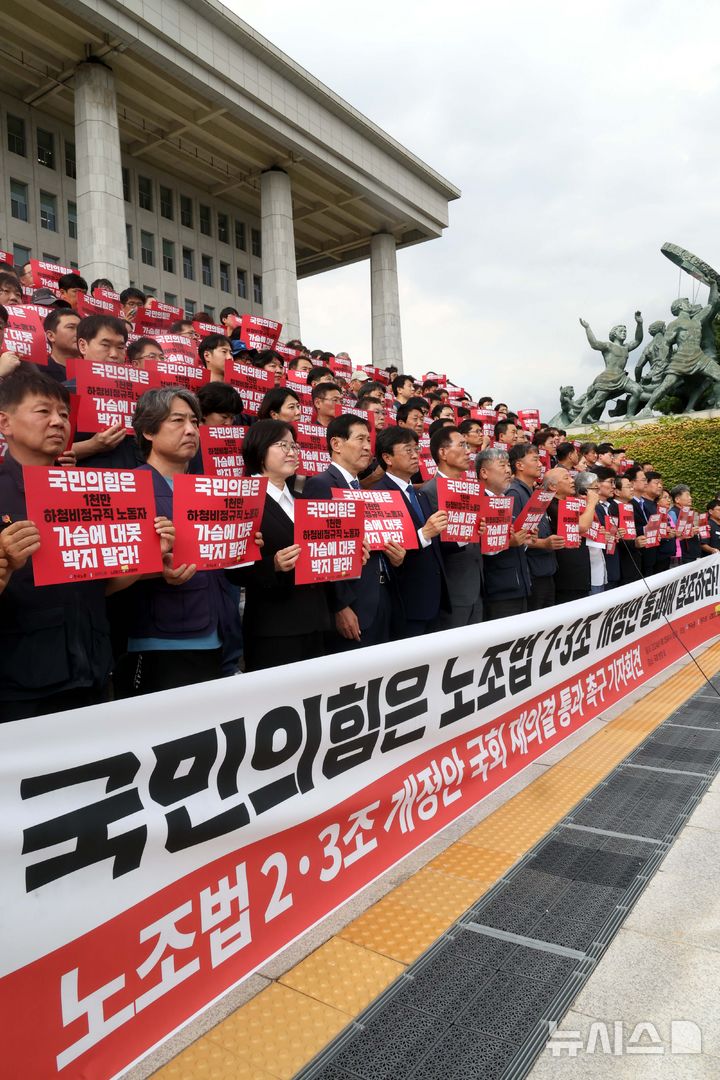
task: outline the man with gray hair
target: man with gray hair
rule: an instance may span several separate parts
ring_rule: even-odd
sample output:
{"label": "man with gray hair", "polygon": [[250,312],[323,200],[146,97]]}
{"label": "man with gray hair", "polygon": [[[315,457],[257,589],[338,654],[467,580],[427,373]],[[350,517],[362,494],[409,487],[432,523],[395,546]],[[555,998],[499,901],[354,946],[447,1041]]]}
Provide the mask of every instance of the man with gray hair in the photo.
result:
{"label": "man with gray hair", "polygon": [[[523,530],[511,531],[509,548],[496,554],[484,556],[483,561],[485,588],[485,617],[486,621],[526,612],[532,588],[525,547],[528,534]],[[492,448],[480,452],[476,459],[476,474],[487,495],[496,496],[504,495],[512,476],[507,454],[504,450]]]}

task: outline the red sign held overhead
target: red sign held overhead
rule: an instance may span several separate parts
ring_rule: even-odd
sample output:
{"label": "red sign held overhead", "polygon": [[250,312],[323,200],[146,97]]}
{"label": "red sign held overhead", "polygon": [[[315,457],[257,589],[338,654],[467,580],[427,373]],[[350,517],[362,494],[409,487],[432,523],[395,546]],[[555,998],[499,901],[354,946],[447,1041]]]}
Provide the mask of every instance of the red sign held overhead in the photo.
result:
{"label": "red sign held overhead", "polygon": [[441,540],[466,543],[478,541],[478,519],[481,509],[481,505],[484,498],[480,484],[476,480],[464,479],[460,480],[448,479],[438,475],[436,479],[438,502],[438,510],[445,510],[448,515],[448,526],[441,534]]}
{"label": "red sign held overhead", "polygon": [[119,293],[113,290],[100,286],[92,290],[92,296],[97,299],[120,302],[120,297]]}
{"label": "red sign held overhead", "polygon": [[151,474],[143,471],[72,469],[38,466],[23,466],[28,518],[35,522],[41,534],[41,547],[32,558],[35,586],[158,572],[162,570],[160,540],[154,528],[155,506]]}
{"label": "red sign held overhead", "polygon": [[472,408],[470,418],[478,422],[482,425],[483,435],[493,438],[495,425],[498,419],[497,413],[493,410],[489,409]]}
{"label": "red sign held overhead", "polygon": [[200,443],[203,465],[203,474],[214,476],[235,478],[246,475],[242,452],[242,445],[248,429],[242,426],[218,427],[203,424],[200,428]]}
{"label": "red sign held overhead", "polygon": [[532,433],[537,430],[540,425],[540,414],[538,410],[532,409],[518,410],[517,414],[520,424],[525,431]]}
{"label": "red sign held overhead", "polygon": [[256,561],[262,557],[254,536],[259,530],[267,489],[267,477],[227,478],[181,474],[175,477],[173,488],[173,521],[175,526],[174,565],[194,564],[201,570],[213,570]]}
{"label": "red sign held overhead", "polygon": [[300,449],[300,461],[298,471],[303,475],[311,475],[323,472],[330,466],[331,460],[327,445],[327,438],[326,429],[320,425],[302,420],[296,424],[298,442]]}
{"label": "red sign held overhead", "polygon": [[170,317],[172,321],[178,321],[183,320],[184,316],[183,309],[177,306],[171,305],[158,301],[157,298],[150,296],[147,300],[145,307],[146,313],[153,315],[157,313]]}
{"label": "red sign held overhead", "polygon": [[[192,319],[192,325],[201,338],[211,335],[219,335],[226,336],[225,328],[222,324],[218,324]],[[161,313],[152,312],[153,315]]]}
{"label": "red sign held overhead", "polygon": [[532,495],[528,502],[515,520],[514,527],[515,531],[523,529],[529,532],[536,532],[548,506],[554,497],[554,492],[537,489]]}
{"label": "red sign held overhead", "polygon": [[480,538],[482,555],[493,555],[505,550],[510,547],[510,534],[512,527],[512,515],[513,501],[511,497],[488,495],[482,495],[480,502],[480,518],[484,520],[487,528]]}
{"label": "red sign held overhead", "polygon": [[14,266],[14,261],[12,253],[5,251],[0,251],[0,264],[12,267]]}
{"label": "red sign held overhead", "polygon": [[295,543],[301,546],[301,553],[295,567],[295,581],[296,585],[359,578],[362,570],[362,544],[364,533],[364,509],[358,502],[350,500],[299,500],[295,502],[294,537]]}
{"label": "red sign held overhead", "polygon": [[225,380],[238,390],[241,395],[245,411],[251,415],[256,415],[266,393],[275,386],[275,376],[273,372],[228,358],[225,365]]}
{"label": "red sign held overhead", "polygon": [[406,549],[417,549],[419,545],[417,533],[401,493],[396,491],[365,489],[357,489],[332,489],[332,499],[343,499],[363,503],[365,515],[365,538],[369,545],[371,551],[383,551],[387,542],[397,543]]}
{"label": "red sign held overhead", "polygon": [[72,268],[49,262],[35,259],[31,259],[30,262],[34,288],[38,288],[43,287],[55,292],[57,288],[57,283],[60,278],[68,274],[77,273]]}
{"label": "red sign held overhead", "polygon": [[111,316],[117,318],[121,317],[122,306],[119,300],[110,299],[106,297],[89,296],[85,293],[79,293],[77,299],[77,313],[82,318],[97,314]]}
{"label": "red sign held overhead", "polygon": [[283,359],[286,364],[288,364],[301,355],[301,350],[288,347],[278,342],[273,348]]}
{"label": "red sign held overhead", "polygon": [[272,320],[246,314],[241,317],[241,328],[240,339],[248,349],[256,349],[260,351],[274,348],[279,339],[283,324]]}
{"label": "red sign held overhead", "polygon": [[88,432],[97,432],[122,421],[128,432],[132,431],[132,420],[136,402],[145,391],[158,385],[156,373],[124,365],[109,363],[78,361],[76,367],[76,385],[80,403],[78,422],[79,431]]}
{"label": "red sign held overhead", "polygon": [[4,351],[15,353],[21,360],[43,366],[48,365],[49,348],[43,325],[43,321],[49,309],[40,306],[27,304],[28,305],[9,305],[5,307],[8,312],[8,323],[5,330],[3,346]]}

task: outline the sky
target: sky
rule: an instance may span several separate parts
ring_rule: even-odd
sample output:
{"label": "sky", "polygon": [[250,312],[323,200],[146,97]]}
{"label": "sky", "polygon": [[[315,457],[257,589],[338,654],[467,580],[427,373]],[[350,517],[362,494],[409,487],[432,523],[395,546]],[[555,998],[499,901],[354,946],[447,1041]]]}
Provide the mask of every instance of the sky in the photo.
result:
{"label": "sky", "polygon": [[[690,0],[679,5],[665,0],[604,0],[599,6],[561,0],[453,3],[365,0],[361,8],[318,0],[280,0],[251,6],[232,0],[227,6],[306,69],[462,190],[462,198],[450,204],[450,225],[441,238],[398,252],[404,369],[417,376],[434,367],[475,395],[489,394],[515,408],[539,407],[545,420],[558,409],[558,386],[571,383],[579,395],[602,367],[602,356],[589,348],[578,319],[584,317],[601,340],[615,323],[625,323],[632,339],[635,309],[642,311],[646,328],[655,319],[670,319],[669,304],[678,295],[708,294],[659,253],[663,241],[680,244],[720,269],[720,233],[717,210],[720,4]],[[346,352],[363,364],[371,361],[369,261],[309,278],[299,283],[302,337],[308,346]]]}

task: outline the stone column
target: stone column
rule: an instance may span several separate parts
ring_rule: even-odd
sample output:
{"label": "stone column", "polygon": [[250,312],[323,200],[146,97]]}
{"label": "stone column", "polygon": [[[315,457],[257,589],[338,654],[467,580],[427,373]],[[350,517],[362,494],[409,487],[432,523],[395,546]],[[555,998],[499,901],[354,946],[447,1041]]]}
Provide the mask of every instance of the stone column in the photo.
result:
{"label": "stone column", "polygon": [[402,372],[402,348],[395,238],[391,234],[381,233],[372,236],[370,261],[371,281],[372,363],[377,367],[386,367],[393,364]]}
{"label": "stone column", "polygon": [[300,326],[291,187],[290,179],[286,172],[272,168],[261,175],[261,212],[263,313],[266,317],[282,323],[281,340],[286,341],[300,337]]}
{"label": "stone column", "polygon": [[95,278],[108,277],[119,292],[128,286],[128,263],[120,145],[113,71],[100,62],[87,62],[79,65],[74,76],[75,102],[76,190],[78,229],[78,261],[80,273],[90,282]]}

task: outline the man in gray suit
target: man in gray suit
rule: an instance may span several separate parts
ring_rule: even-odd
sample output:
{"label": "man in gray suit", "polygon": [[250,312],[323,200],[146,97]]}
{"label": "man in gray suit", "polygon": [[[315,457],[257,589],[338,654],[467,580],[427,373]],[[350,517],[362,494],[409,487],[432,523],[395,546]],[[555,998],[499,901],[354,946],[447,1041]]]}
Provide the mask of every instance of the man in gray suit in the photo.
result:
{"label": "man in gray suit", "polygon": [[[481,622],[483,617],[482,591],[483,575],[479,543],[460,543],[441,541],[441,547],[445,568],[451,608],[450,612],[440,611],[433,626],[433,630],[449,629]],[[430,441],[431,454],[438,467],[438,474],[448,479],[465,479],[467,470],[474,464],[465,437],[455,426],[447,426],[435,432]],[[433,478],[425,483],[420,490],[426,494],[433,513],[438,509],[437,481]]]}

